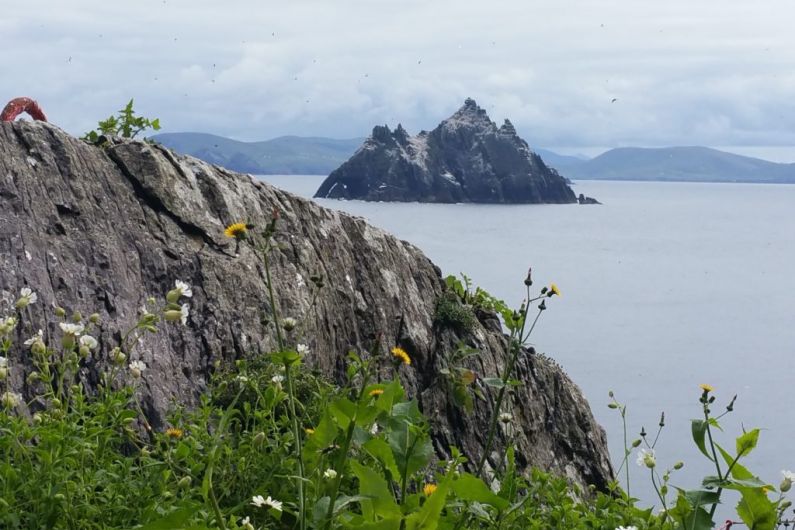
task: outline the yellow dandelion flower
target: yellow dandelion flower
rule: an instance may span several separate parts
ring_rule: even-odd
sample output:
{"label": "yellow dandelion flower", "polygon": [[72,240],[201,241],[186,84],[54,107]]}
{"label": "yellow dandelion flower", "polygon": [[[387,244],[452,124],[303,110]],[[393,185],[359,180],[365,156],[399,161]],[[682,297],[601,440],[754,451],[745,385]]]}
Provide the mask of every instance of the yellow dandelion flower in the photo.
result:
{"label": "yellow dandelion flower", "polygon": [[393,348],[392,347],[391,352],[395,358],[400,360],[403,364],[407,365],[411,365],[411,359],[404,349],[397,346]]}
{"label": "yellow dandelion flower", "polygon": [[423,494],[427,497],[431,496],[437,489],[437,485],[432,483],[427,483],[423,488]]}
{"label": "yellow dandelion flower", "polygon": [[315,433],[315,429],[311,428],[306,428],[305,430],[306,434],[311,435]]}
{"label": "yellow dandelion flower", "polygon": [[245,238],[248,228],[246,223],[238,222],[230,225],[226,228],[224,232],[226,236],[232,238],[241,239]]}
{"label": "yellow dandelion flower", "polygon": [[714,391],[714,387],[708,384],[701,384],[700,387],[705,393],[708,393]]}
{"label": "yellow dandelion flower", "polygon": [[168,428],[165,432],[166,436],[172,439],[179,439],[183,437],[184,433],[183,429],[173,427],[172,428]]}
{"label": "yellow dandelion flower", "polygon": [[382,389],[374,389],[370,391],[368,395],[371,397],[375,397],[379,396],[384,393],[384,390]]}
{"label": "yellow dandelion flower", "polygon": [[561,296],[561,293],[559,289],[556,284],[552,283],[550,286],[549,290],[550,296],[554,295]]}

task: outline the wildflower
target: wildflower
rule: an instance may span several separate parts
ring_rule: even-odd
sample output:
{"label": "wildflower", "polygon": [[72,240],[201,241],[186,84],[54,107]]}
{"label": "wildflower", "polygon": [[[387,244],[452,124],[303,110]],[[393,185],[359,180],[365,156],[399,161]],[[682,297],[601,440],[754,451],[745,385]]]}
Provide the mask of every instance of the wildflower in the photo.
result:
{"label": "wildflower", "polygon": [[645,466],[650,469],[654,468],[656,464],[655,454],[653,449],[649,449],[641,448],[638,452],[636,463],[640,466]]}
{"label": "wildflower", "polygon": [[290,331],[296,327],[297,323],[296,319],[291,317],[287,317],[287,318],[282,319],[282,326],[285,330],[289,332]]}
{"label": "wildflower", "polygon": [[251,504],[257,507],[269,507],[280,512],[282,511],[282,507],[283,503],[274,499],[269,496],[267,498],[263,498],[261,495],[257,495],[252,498]]}
{"label": "wildflower", "polygon": [[271,382],[277,385],[279,385],[284,381],[285,377],[280,374],[276,374],[278,375],[274,375],[271,379]]}
{"label": "wildflower", "polygon": [[511,414],[506,412],[504,412],[499,415],[499,421],[506,424],[512,421],[512,419],[513,419]]}
{"label": "wildflower", "polygon": [[371,397],[376,397],[381,395],[384,393],[384,389],[378,389],[378,388],[370,391],[368,394]]}
{"label": "wildflower", "polygon": [[782,473],[783,479],[780,485],[780,489],[782,493],[784,493],[790,490],[792,485],[795,481],[795,473],[787,470],[783,470]]}
{"label": "wildflower", "polygon": [[331,480],[335,479],[338,475],[338,473],[333,469],[329,468],[323,474],[324,478]]}
{"label": "wildflower", "polygon": [[137,361],[133,361],[129,364],[129,368],[132,376],[136,379],[140,378],[143,372],[147,367],[145,363],[139,360],[135,360]]}
{"label": "wildflower", "polygon": [[0,403],[9,408],[13,408],[19,405],[22,401],[22,396],[15,392],[9,391],[5,391],[0,397]]}
{"label": "wildflower", "polygon": [[8,369],[7,358],[3,356],[0,356],[0,381],[2,381],[6,379],[8,374]]}
{"label": "wildflower", "polygon": [[701,384],[699,386],[705,394],[708,393],[712,392],[714,391],[714,387],[708,384]]}
{"label": "wildflower", "polygon": [[374,423],[370,430],[370,434],[374,436],[376,436],[377,435],[379,431],[379,427],[377,423]]}
{"label": "wildflower", "polygon": [[179,309],[168,309],[164,311],[165,320],[173,322],[180,321],[183,325],[187,325],[187,320],[189,313],[189,308],[187,304],[183,304]]}
{"label": "wildflower", "polygon": [[30,338],[26,340],[23,344],[28,347],[32,347],[35,343],[40,341],[43,342],[43,330],[39,329],[37,333]]}
{"label": "wildflower", "polygon": [[22,288],[20,294],[20,298],[16,302],[15,307],[18,309],[23,309],[29,305],[34,303],[38,300],[37,294],[27,287]]}
{"label": "wildflower", "polygon": [[554,295],[561,296],[561,293],[559,289],[556,284],[552,283],[549,288],[548,293],[547,291],[547,296],[550,297]]}
{"label": "wildflower", "polygon": [[238,222],[227,226],[224,232],[227,237],[238,239],[245,239],[248,229],[246,223]]}
{"label": "wildflower", "polygon": [[83,335],[79,341],[80,345],[92,350],[97,348],[99,342],[95,338],[89,335]]}
{"label": "wildflower", "polygon": [[192,290],[190,286],[186,283],[176,279],[175,288],[167,293],[166,298],[169,303],[175,303],[183,296],[188,298],[192,297]]}
{"label": "wildflower", "polygon": [[625,526],[620,526],[615,529],[617,530],[638,530],[636,526],[631,526],[623,527]]}
{"label": "wildflower", "polygon": [[313,435],[315,433],[315,429],[311,428],[305,428],[305,430],[306,434],[311,435]]}
{"label": "wildflower", "polygon": [[118,365],[123,364],[127,357],[125,353],[118,347],[116,347],[111,350],[110,355],[111,360]]}
{"label": "wildflower", "polygon": [[0,338],[8,334],[15,328],[17,321],[15,317],[10,316],[0,320]]}
{"label": "wildflower", "polygon": [[391,352],[394,357],[401,362],[406,365],[411,365],[411,360],[409,356],[403,348],[397,346],[393,348],[392,347]]}
{"label": "wildflower", "polygon": [[423,488],[423,494],[427,497],[431,496],[437,489],[437,485],[432,483],[427,483]]}
{"label": "wildflower", "polygon": [[247,516],[241,520],[240,524],[244,530],[255,530],[255,527],[251,524],[249,515]]}
{"label": "wildflower", "polygon": [[172,428],[168,428],[165,432],[166,436],[171,439],[179,439],[183,437],[184,433],[182,429],[174,427],[170,427]]}
{"label": "wildflower", "polygon": [[303,344],[298,344],[296,348],[297,352],[298,353],[303,356],[307,355],[310,353],[310,349],[307,345]]}
{"label": "wildflower", "polygon": [[77,336],[82,334],[85,328],[82,324],[59,323],[59,327],[60,327],[64,334],[68,335]]}

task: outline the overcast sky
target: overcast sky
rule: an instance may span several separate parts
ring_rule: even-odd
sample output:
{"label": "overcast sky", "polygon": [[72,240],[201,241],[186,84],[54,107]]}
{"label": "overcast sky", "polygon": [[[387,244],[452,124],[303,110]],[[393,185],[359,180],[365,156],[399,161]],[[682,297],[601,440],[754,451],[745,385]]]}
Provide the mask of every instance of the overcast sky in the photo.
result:
{"label": "overcast sky", "polygon": [[37,99],[52,122],[79,135],[134,97],[139,114],[160,118],[166,132],[203,131],[251,141],[289,134],[346,137],[367,136],[375,124],[402,122],[411,133],[432,128],[472,96],[498,123],[509,117],[530,145],[573,152],[620,146],[710,145],[795,161],[795,3],[791,0],[488,0],[352,0],[230,1],[164,0],[109,1],[3,0],[0,9],[0,100],[23,95]]}

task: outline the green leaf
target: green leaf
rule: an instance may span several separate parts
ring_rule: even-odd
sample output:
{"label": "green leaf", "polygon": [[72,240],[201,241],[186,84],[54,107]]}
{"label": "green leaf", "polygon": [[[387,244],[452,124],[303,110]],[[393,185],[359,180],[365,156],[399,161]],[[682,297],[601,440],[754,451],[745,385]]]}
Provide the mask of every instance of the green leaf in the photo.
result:
{"label": "green leaf", "polygon": [[738,455],[743,456],[747,456],[756,446],[759,438],[760,430],[756,428],[739,436],[736,440],[736,450]]}
{"label": "green leaf", "polygon": [[682,493],[693,506],[709,506],[720,503],[720,495],[715,491],[697,490],[683,491]]}
{"label": "green leaf", "polygon": [[498,389],[502,388],[506,385],[501,378],[495,377],[487,377],[481,379],[487,386]]}
{"label": "green leaf", "polygon": [[461,500],[473,501],[491,505],[501,511],[506,509],[510,503],[505,499],[497,495],[479,478],[467,473],[462,473],[459,478],[452,483],[452,490]]}
{"label": "green leaf", "polygon": [[380,462],[393,478],[398,478],[400,474],[391,449],[388,443],[383,438],[372,438],[363,444],[363,449]]}
{"label": "green leaf", "polygon": [[301,358],[297,352],[293,350],[283,350],[285,351],[276,352],[271,355],[271,360],[273,363],[288,366],[299,362]]}
{"label": "green leaf", "polygon": [[691,423],[691,430],[693,439],[700,451],[711,461],[713,461],[712,456],[707,451],[705,438],[708,425],[705,420],[700,420],[694,419]]}
{"label": "green leaf", "polygon": [[394,499],[386,480],[374,470],[367,467],[352,459],[350,463],[353,472],[359,482],[359,493],[363,498],[360,502],[364,518],[370,522],[375,522],[380,519],[400,518],[401,514],[400,509]]}
{"label": "green leaf", "polygon": [[777,504],[771,501],[761,489],[749,489],[741,491],[742,497],[736,508],[738,514],[742,520],[750,529],[757,530],[773,530],[776,524],[777,518],[776,510]]}

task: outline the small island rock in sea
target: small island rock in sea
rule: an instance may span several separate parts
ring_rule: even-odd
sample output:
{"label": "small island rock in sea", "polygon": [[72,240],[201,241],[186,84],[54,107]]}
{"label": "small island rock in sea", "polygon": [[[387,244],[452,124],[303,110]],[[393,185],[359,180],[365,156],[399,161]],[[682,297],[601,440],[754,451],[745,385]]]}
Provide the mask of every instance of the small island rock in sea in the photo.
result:
{"label": "small island rock in sea", "polygon": [[332,172],[316,192],[315,197],[376,201],[455,203],[578,203],[577,198],[565,179],[555,169],[549,168],[518,134],[509,119],[499,128],[473,99],[467,99],[462,107],[430,132],[424,131],[413,137],[400,125],[392,132],[387,125],[374,127],[372,134],[348,161]]}

